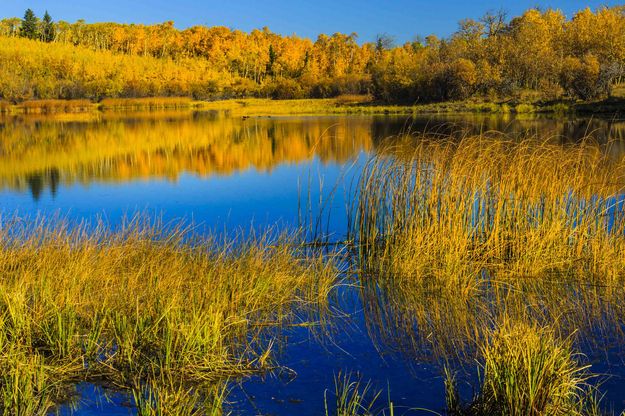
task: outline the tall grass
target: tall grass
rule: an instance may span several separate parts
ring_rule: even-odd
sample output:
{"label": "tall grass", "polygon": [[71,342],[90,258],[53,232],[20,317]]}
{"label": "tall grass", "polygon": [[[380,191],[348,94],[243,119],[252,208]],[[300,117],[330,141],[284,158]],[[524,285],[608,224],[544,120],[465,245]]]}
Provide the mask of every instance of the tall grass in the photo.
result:
{"label": "tall grass", "polygon": [[186,416],[220,416],[225,413],[223,409],[227,391],[226,386],[209,386],[204,389],[182,384],[170,377],[151,377],[146,381],[138,381],[131,391],[134,402],[139,416],[163,416],[167,415]]}
{"label": "tall grass", "polygon": [[459,293],[469,293],[479,284],[485,270],[496,276],[536,277],[555,274],[608,280],[625,276],[625,208],[623,192],[625,181],[625,158],[589,141],[568,145],[532,139],[517,141],[479,136],[458,140],[421,140],[402,154],[397,149],[392,157],[374,159],[365,170],[361,180],[351,228],[359,242],[362,267],[370,272],[431,281],[459,289]]}
{"label": "tall grass", "polygon": [[462,296],[455,287],[448,287],[444,284],[400,277],[379,279],[374,276],[364,276],[360,290],[368,333],[380,350],[399,353],[419,362],[466,364],[473,361],[481,345],[489,338],[491,329],[505,317],[519,321],[550,327],[561,336],[565,338],[575,334],[575,347],[585,351],[592,351],[597,357],[616,348],[621,352],[625,343],[625,316],[622,312],[625,296],[624,279],[607,284],[595,282],[580,282],[578,278],[559,278],[555,275],[529,279],[521,278],[508,278],[496,279],[485,274],[482,281],[476,285],[470,295]]}
{"label": "tall grass", "polygon": [[467,358],[480,357],[481,383],[478,396],[468,405],[463,405],[457,396],[452,376],[446,384],[449,413],[471,415],[559,415],[592,414],[597,412],[586,370],[574,351],[572,333],[609,340],[622,336],[622,319],[613,311],[621,309],[625,271],[625,157],[609,143],[601,145],[589,139],[570,144],[532,138],[519,140],[484,135],[451,139],[410,138],[370,162],[361,177],[350,227],[356,246],[361,282],[361,292],[370,331],[388,346],[441,357],[446,362],[462,354]]}
{"label": "tall grass", "polygon": [[[272,368],[272,334],[275,329],[301,319],[314,319],[327,306],[327,296],[335,282],[336,274],[332,260],[298,248],[295,237],[290,234],[273,238],[268,234],[237,241],[224,241],[212,236],[197,236],[187,229],[135,220],[127,222],[116,231],[111,231],[103,224],[82,225],[3,219],[0,234],[0,370],[0,391],[4,396],[1,412],[8,414],[41,414],[64,398],[62,387],[78,381],[97,381],[134,391],[138,406],[150,409],[165,402],[188,399],[197,405],[215,401],[202,391],[224,379]],[[169,382],[160,391],[152,387],[163,380]],[[27,404],[36,409],[20,410]]]}
{"label": "tall grass", "polygon": [[94,105],[89,100],[83,99],[68,100],[54,99],[48,99],[44,100],[31,100],[22,102],[18,107],[18,109],[27,114],[42,114],[65,113],[77,113],[91,111],[94,109]]}
{"label": "tall grass", "polygon": [[145,98],[106,98],[100,102],[100,107],[104,109],[129,109],[133,110],[142,109],[157,109],[180,108],[187,108],[192,106],[192,100],[188,97],[149,97]]}
{"label": "tall grass", "polygon": [[282,100],[260,99],[253,98],[211,101],[202,104],[201,109],[220,111],[233,116],[260,116],[283,115],[313,115],[336,114],[394,114],[409,115],[417,112],[417,108],[412,106],[386,105],[376,105],[370,102],[369,96],[343,96],[332,99],[304,99]]}
{"label": "tall grass", "polygon": [[487,415],[498,414],[514,416],[571,415],[580,415],[591,414],[596,407],[587,405],[593,401],[591,388],[588,383],[589,377],[588,366],[580,365],[578,357],[573,351],[570,338],[561,340],[548,328],[507,320],[491,332],[490,340],[481,349],[482,374],[480,390],[475,399],[466,408],[461,405],[456,393],[453,380],[448,377],[447,386],[447,401],[450,414],[473,415]]}

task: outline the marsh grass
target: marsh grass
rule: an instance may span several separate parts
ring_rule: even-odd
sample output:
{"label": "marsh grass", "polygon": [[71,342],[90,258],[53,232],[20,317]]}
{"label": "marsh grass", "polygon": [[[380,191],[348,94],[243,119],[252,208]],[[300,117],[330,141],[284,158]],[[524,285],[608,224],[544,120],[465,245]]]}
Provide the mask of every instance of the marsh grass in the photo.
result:
{"label": "marsh grass", "polygon": [[327,297],[337,277],[331,258],[299,249],[294,235],[264,235],[232,240],[198,236],[189,229],[135,219],[111,232],[105,224],[71,224],[61,221],[26,221],[15,219],[3,219],[0,235],[0,378],[4,414],[43,414],[64,399],[64,388],[78,381],[94,381],[134,392],[137,405],[148,414],[159,414],[158,407],[189,401],[204,412],[204,403],[214,403],[214,395],[202,392],[226,379],[272,368],[272,331],[302,319],[316,319],[327,306]]}
{"label": "marsh grass", "polygon": [[118,110],[137,110],[148,109],[152,110],[184,108],[190,108],[193,104],[192,98],[186,97],[147,97],[145,98],[106,98],[99,103],[99,107],[105,110],[117,109]]}
{"label": "marsh grass", "polygon": [[471,296],[462,296],[454,290],[431,282],[415,281],[410,282],[406,279],[377,279],[370,277],[364,278],[360,290],[368,333],[380,350],[398,353],[418,362],[429,362],[434,364],[469,366],[479,351],[480,346],[487,340],[493,327],[505,317],[516,320],[550,327],[562,337],[568,337],[575,333],[575,348],[593,352],[595,358],[609,351],[623,351],[625,343],[624,298],[623,281],[608,285],[597,282],[581,282],[577,279],[561,280],[551,278],[509,279],[498,281],[484,275],[484,281],[477,285]]}
{"label": "marsh grass", "polygon": [[371,104],[374,100],[373,96],[369,95],[349,94],[344,94],[336,97],[334,102],[338,105],[343,105],[366,104]]}
{"label": "marsh grass", "polygon": [[458,141],[421,139],[407,150],[395,149],[392,157],[373,159],[362,175],[351,228],[355,239],[359,240],[361,267],[370,272],[398,278],[430,280],[467,294],[476,288],[486,270],[498,280],[504,277],[573,276],[580,278],[599,278],[604,282],[614,281],[625,275],[625,209],[623,194],[625,179],[625,157],[613,154],[589,140],[569,145],[531,139],[519,141],[479,136],[464,138]]}
{"label": "marsh grass", "polygon": [[382,392],[375,392],[370,382],[365,383],[358,377],[351,373],[343,374],[339,373],[334,379],[335,388],[332,394],[334,397],[334,403],[330,404],[328,398],[328,392],[326,391],[324,402],[326,416],[372,416],[377,401]]}
{"label": "marsh grass", "polygon": [[94,105],[91,101],[84,99],[70,100],[48,99],[46,100],[34,100],[22,102],[17,108],[20,111],[26,114],[43,114],[66,113],[78,113],[90,111],[94,110]]}
{"label": "marsh grass", "polygon": [[625,212],[623,189],[625,182],[625,157],[613,151],[612,143],[600,145],[589,138],[577,143],[563,144],[555,140],[517,139],[484,135],[456,139],[411,137],[369,162],[360,180],[350,228],[359,271],[361,298],[370,335],[387,351],[395,349],[439,360],[447,366],[464,365],[477,357],[481,365],[479,394],[466,406],[457,395],[452,372],[448,372],[446,387],[449,413],[465,415],[555,415],[598,414],[598,407],[589,373],[574,349],[580,346],[611,348],[623,338],[622,289],[625,276]]}
{"label": "marsh grass", "polygon": [[162,376],[148,377],[146,381],[138,380],[136,384],[131,390],[133,400],[139,416],[162,416],[166,415],[187,416],[220,416],[225,413],[223,409],[227,393],[227,386],[221,385],[203,387],[208,391],[202,391],[196,387],[182,385],[176,380]]}
{"label": "marsh grass", "polygon": [[448,412],[457,415],[482,415],[503,414],[512,416],[567,415],[580,415],[595,414],[597,406],[588,404],[593,402],[593,389],[588,383],[590,378],[589,367],[580,363],[580,356],[573,351],[571,338],[561,339],[551,329],[526,323],[505,320],[491,332],[489,341],[482,346],[480,353],[481,376],[480,389],[477,395],[469,405],[462,405],[455,389],[455,382],[448,372],[446,383]]}
{"label": "marsh grass", "polygon": [[347,114],[394,114],[409,115],[415,113],[415,107],[396,105],[382,105],[370,102],[369,96],[351,95],[328,99],[311,99],[277,100],[252,98],[231,100],[222,100],[203,103],[200,107],[205,110],[213,110],[223,112],[231,116],[249,116],[300,115]]}

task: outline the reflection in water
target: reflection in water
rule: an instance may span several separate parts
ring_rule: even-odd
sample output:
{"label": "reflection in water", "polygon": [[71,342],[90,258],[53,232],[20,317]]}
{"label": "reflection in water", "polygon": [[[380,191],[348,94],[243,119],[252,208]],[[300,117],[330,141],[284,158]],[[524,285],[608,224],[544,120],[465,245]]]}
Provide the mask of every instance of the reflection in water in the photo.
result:
{"label": "reflection in water", "polygon": [[[212,113],[169,112],[165,113],[78,115],[69,119],[35,116],[0,119],[0,194],[4,208],[19,209],[22,214],[34,214],[43,204],[28,204],[20,193],[29,193],[36,201],[48,193],[58,197],[50,207],[82,219],[102,210],[107,213],[148,201],[173,217],[193,213],[195,220],[231,219],[234,226],[248,227],[254,212],[287,219],[292,213],[287,207],[296,207],[299,189],[292,185],[310,166],[322,165],[321,173],[332,190],[333,180],[351,180],[337,172],[348,167],[360,155],[387,149],[388,138],[408,132],[459,136],[497,130],[511,136],[536,136],[574,143],[589,134],[621,155],[625,134],[625,122],[607,120],[559,120],[531,117],[481,116],[411,119],[403,117],[379,117],[361,116],[335,117],[224,118]],[[575,331],[579,349],[587,354],[595,372],[623,374],[621,358],[624,343],[624,284],[616,280],[609,285],[571,279],[495,279],[486,273],[471,296],[459,296],[448,288],[408,279],[382,279],[378,276],[358,276],[356,284],[345,289],[335,308],[350,314],[324,346],[312,339],[309,328],[295,328],[285,333],[285,351],[278,361],[298,373],[296,379],[267,378],[263,384],[254,379],[244,384],[245,394],[234,394],[228,400],[239,401],[243,412],[258,411],[247,403],[252,396],[264,412],[307,415],[322,414],[324,392],[338,371],[361,371],[364,377],[379,381],[377,389],[390,387],[393,403],[407,407],[422,406],[437,409],[444,403],[440,364],[454,359],[473,370],[477,344],[503,315],[552,324],[565,336]],[[601,388],[611,405],[622,393],[619,377],[610,379],[613,388]],[[341,240],[344,236],[340,220],[328,227]],[[68,189],[72,184],[102,184],[94,189]],[[340,196],[336,196],[333,217],[342,217]],[[146,179],[161,179],[148,184]],[[409,369],[415,377],[405,376]],[[250,175],[235,175],[245,171]]]}
{"label": "reflection in water", "polygon": [[370,152],[388,138],[407,132],[425,133],[429,135],[474,134],[490,131],[499,131],[511,135],[537,135],[541,137],[560,138],[564,141],[576,141],[590,134],[599,142],[613,141],[625,137],[625,122],[612,120],[561,120],[538,118],[513,118],[502,116],[472,116],[440,118],[370,117],[363,116],[337,117],[226,118],[213,113],[168,112],[125,115],[109,114],[67,120],[40,116],[0,119],[0,188],[30,192],[35,200],[48,188],[54,197],[61,186],[75,183],[110,182],[125,182],[138,179],[167,178],[174,180],[183,172],[201,176],[226,175],[250,169],[270,171],[280,164],[308,161],[315,157],[325,163],[345,164],[361,152]]}
{"label": "reflection in water", "polygon": [[361,294],[367,326],[371,336],[382,350],[396,352],[430,362],[445,362],[452,360],[471,362],[479,345],[483,343],[487,332],[505,317],[514,321],[528,321],[554,326],[563,337],[574,335],[579,347],[594,359],[609,352],[620,357],[625,351],[625,314],[623,301],[625,294],[622,284],[608,285],[568,278],[492,279],[485,274],[484,280],[472,296],[461,296],[436,284],[420,281],[362,278]]}
{"label": "reflection in water", "polygon": [[45,187],[56,193],[60,184],[85,183],[96,181],[127,181],[135,179],[157,177],[175,179],[183,172],[204,176],[213,175],[225,175],[252,168],[261,171],[269,171],[279,164],[306,161],[315,156],[323,162],[344,163],[360,151],[368,151],[372,148],[371,119],[349,119],[318,118],[304,119],[221,119],[204,115],[194,116],[188,118],[118,119],[89,122],[75,122],[12,120],[0,132],[0,186],[22,191],[29,189],[36,200]]}

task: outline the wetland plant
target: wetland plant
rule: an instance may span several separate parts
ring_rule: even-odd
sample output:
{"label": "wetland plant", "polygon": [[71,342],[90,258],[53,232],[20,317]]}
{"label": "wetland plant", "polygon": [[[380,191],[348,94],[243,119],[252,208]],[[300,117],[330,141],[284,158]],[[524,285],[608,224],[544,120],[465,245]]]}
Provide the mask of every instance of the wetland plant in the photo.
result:
{"label": "wetland plant", "polygon": [[344,374],[339,373],[334,380],[335,388],[333,394],[335,400],[333,405],[329,404],[328,394],[327,390],[324,399],[326,416],[373,416],[373,410],[381,392],[374,392],[370,382],[364,383],[357,377],[350,373]]}
{"label": "wetland plant", "polygon": [[331,257],[300,249],[295,235],[270,236],[270,233],[227,241],[211,236],[198,236],[186,228],[133,220],[113,231],[101,223],[89,225],[69,224],[62,221],[26,221],[13,218],[1,220],[0,242],[0,413],[19,415],[45,414],[65,399],[68,387],[78,382],[94,382],[129,391],[134,397],[141,414],[158,414],[164,406],[191,403],[190,408],[206,413],[205,403],[213,404],[224,395],[214,388],[229,378],[269,369],[273,366],[272,347],[275,330],[290,324],[317,318],[327,306],[327,295],[336,283],[337,272]]}
{"label": "wetland plant", "polygon": [[464,407],[459,400],[454,384],[453,376],[446,377],[448,413],[458,415],[494,415],[527,416],[588,415],[597,413],[592,387],[588,383],[590,376],[589,367],[581,364],[580,356],[573,351],[571,339],[560,339],[551,329],[522,322],[504,321],[500,326],[492,331],[490,339],[480,350],[481,367],[480,389],[473,401]]}
{"label": "wetland plant", "polygon": [[367,274],[407,281],[418,279],[449,287],[465,295],[476,289],[486,271],[497,279],[554,276],[573,276],[581,280],[599,279],[605,283],[625,277],[625,155],[612,152],[611,145],[602,146],[588,139],[578,143],[565,145],[548,140],[529,139],[518,141],[484,135],[459,139],[412,139],[410,145],[393,149],[388,156],[372,159],[361,178],[351,226],[354,239],[358,241],[360,265]]}

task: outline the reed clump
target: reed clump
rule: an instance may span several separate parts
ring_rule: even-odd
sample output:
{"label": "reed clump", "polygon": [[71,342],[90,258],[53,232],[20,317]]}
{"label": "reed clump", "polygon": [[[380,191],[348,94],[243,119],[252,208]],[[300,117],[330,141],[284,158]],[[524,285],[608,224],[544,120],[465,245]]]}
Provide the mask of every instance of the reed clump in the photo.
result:
{"label": "reed clump", "polygon": [[161,375],[148,378],[146,382],[138,380],[136,385],[131,388],[131,394],[139,416],[160,416],[165,415],[188,416],[220,416],[224,414],[223,406],[226,398],[227,389],[224,385],[213,386],[203,389],[182,384],[171,377]]}
{"label": "reed clump", "polygon": [[[73,225],[62,222],[5,220],[0,231],[0,389],[4,397],[0,409],[4,414],[43,414],[64,399],[64,388],[78,381],[94,381],[134,391],[151,409],[159,403],[187,399],[200,406],[214,402],[214,395],[208,395],[209,387],[230,378],[272,368],[272,335],[277,328],[302,319],[315,319],[327,306],[327,297],[337,276],[331,259],[298,248],[294,236],[272,237],[268,234],[236,241],[225,241],[212,236],[201,237],[184,228],[133,220],[111,232],[105,224]],[[153,386],[165,384],[164,390],[156,392]],[[25,413],[24,406],[32,407]]]}
{"label": "reed clump", "polygon": [[373,102],[374,100],[373,96],[364,94],[365,95],[355,94],[343,94],[336,97],[335,100],[337,106],[346,105],[368,104]]}
{"label": "reed clump", "polygon": [[490,340],[481,348],[481,383],[480,390],[472,402],[466,407],[461,404],[451,378],[447,382],[447,401],[450,414],[463,415],[489,415],[496,414],[532,416],[583,415],[593,414],[594,410],[592,394],[588,381],[591,376],[587,366],[580,364],[579,356],[573,351],[571,339],[560,339],[550,328],[507,320],[491,332]]}
{"label": "reed clump", "polygon": [[64,100],[60,99],[48,99],[44,100],[31,100],[22,102],[18,107],[21,111],[27,114],[43,114],[66,113],[78,113],[90,111],[94,110],[94,105],[89,100],[85,99]]}
{"label": "reed clump", "polygon": [[363,382],[360,378],[355,375],[350,373],[344,374],[339,373],[334,379],[335,388],[333,393],[334,399],[334,403],[330,404],[328,398],[328,391],[325,392],[324,403],[326,416],[371,416],[375,413],[374,410],[376,403],[382,391],[373,391],[371,382]]}
{"label": "reed clump", "polygon": [[191,98],[187,97],[146,97],[144,98],[106,98],[100,102],[100,107],[105,110],[108,109],[137,110],[146,109],[155,110],[177,108],[186,108],[191,107],[193,103]]}
{"label": "reed clump", "polygon": [[482,280],[485,271],[497,278],[561,275],[600,279],[605,282],[625,276],[625,208],[623,192],[625,181],[625,157],[588,140],[575,144],[564,145],[547,140],[528,139],[520,141],[479,136],[464,138],[458,141],[420,139],[407,150],[395,149],[392,157],[373,159],[362,176],[351,228],[360,244],[359,258],[363,269],[373,274],[397,278],[424,279],[468,293]]}

